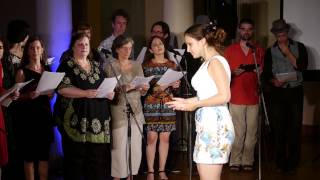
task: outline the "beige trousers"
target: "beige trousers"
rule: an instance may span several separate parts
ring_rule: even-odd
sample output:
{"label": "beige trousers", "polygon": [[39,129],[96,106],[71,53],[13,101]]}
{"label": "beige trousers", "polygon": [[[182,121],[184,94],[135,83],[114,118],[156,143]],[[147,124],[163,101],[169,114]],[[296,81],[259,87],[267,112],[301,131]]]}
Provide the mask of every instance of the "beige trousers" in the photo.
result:
{"label": "beige trousers", "polygon": [[[127,126],[123,126],[119,128],[117,128],[112,130],[113,140],[113,144],[111,152],[111,160],[112,158],[111,167],[111,173],[112,177],[123,178],[124,178],[128,177],[129,173],[129,168],[128,149]],[[134,119],[131,119],[132,123],[131,124],[131,149],[132,157],[131,155],[132,165],[132,174],[134,175],[138,174],[138,171],[140,166],[142,154],[142,137],[139,130],[137,124],[133,123]],[[139,125],[142,131],[142,124],[139,124]]]}
{"label": "beige trousers", "polygon": [[235,132],[235,138],[234,143],[232,147],[230,159],[230,166],[237,165],[253,165],[254,159],[254,151],[257,140],[258,118],[259,109],[259,105],[237,105],[229,103],[229,109],[231,114]]}

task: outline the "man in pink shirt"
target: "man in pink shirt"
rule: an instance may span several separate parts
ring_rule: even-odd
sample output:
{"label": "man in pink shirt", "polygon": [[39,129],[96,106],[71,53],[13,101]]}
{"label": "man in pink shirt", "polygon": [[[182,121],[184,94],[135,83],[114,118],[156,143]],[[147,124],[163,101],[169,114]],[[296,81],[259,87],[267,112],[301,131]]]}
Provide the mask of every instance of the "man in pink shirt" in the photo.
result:
{"label": "man in pink shirt", "polygon": [[259,108],[259,97],[257,77],[255,66],[254,57],[255,56],[260,70],[262,69],[264,52],[263,48],[262,48],[252,40],[254,31],[254,22],[250,19],[245,18],[240,21],[238,29],[240,41],[232,44],[225,50],[225,56],[229,63],[232,75],[231,86],[231,98],[229,108],[232,118],[235,130],[235,140],[232,148],[230,160],[230,169],[234,171],[239,171],[241,167],[246,171],[252,171],[253,169],[255,145],[257,141],[258,118]]}

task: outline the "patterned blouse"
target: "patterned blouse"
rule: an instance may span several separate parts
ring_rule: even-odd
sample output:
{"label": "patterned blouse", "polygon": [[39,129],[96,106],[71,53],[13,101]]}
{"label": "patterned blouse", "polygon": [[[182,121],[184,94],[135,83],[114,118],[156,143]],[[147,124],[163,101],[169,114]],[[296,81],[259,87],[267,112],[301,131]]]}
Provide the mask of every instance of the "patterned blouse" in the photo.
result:
{"label": "patterned blouse", "polygon": [[4,89],[8,89],[12,87],[15,83],[15,75],[17,71],[20,67],[21,65],[21,58],[18,57],[13,54],[10,54],[8,55],[2,59],[3,73],[3,87]]}
{"label": "patterned blouse", "polygon": [[[71,139],[77,142],[105,143],[109,143],[110,141],[109,120],[110,122],[109,107],[107,99],[101,98],[69,98],[58,95],[57,101],[55,105],[55,117],[58,124]],[[57,71],[67,73],[58,87],[60,89],[71,87],[75,87],[83,90],[90,89],[97,89],[106,76],[100,67],[98,62],[94,61],[90,61],[91,69],[89,73],[88,73],[77,64],[73,59],[70,59],[61,63]]]}
{"label": "patterned blouse", "polygon": [[165,105],[165,103],[172,100],[173,94],[173,89],[171,86],[163,91],[159,89],[159,87],[156,83],[161,77],[169,68],[173,69],[177,68],[174,62],[168,60],[167,62],[163,63],[155,63],[151,61],[143,64],[143,68],[145,77],[149,77],[150,76],[155,75],[155,78],[151,81],[151,85],[144,102],[144,113],[147,126],[149,126],[148,130],[157,131],[169,131],[176,130],[174,126],[176,121],[176,114],[174,110]]}

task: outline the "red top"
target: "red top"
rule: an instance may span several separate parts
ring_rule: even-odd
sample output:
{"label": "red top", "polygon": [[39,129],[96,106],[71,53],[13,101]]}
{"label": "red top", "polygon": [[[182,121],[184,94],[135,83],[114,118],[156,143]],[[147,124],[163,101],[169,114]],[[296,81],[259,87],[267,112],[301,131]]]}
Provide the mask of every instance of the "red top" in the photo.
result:
{"label": "red top", "polygon": [[[0,167],[5,165],[8,161],[8,156],[7,143],[7,139],[5,126],[4,119],[1,107],[1,104],[0,107]],[[4,91],[3,90],[2,85],[2,65],[0,62],[0,92]]]}
{"label": "red top", "polygon": [[[230,103],[240,105],[254,105],[259,103],[258,86],[257,81],[257,77],[255,71],[246,71],[241,74],[237,76],[232,75],[231,86],[231,96]],[[225,51],[225,57],[228,61],[232,73],[236,69],[242,64],[254,64],[253,52],[251,48],[246,56],[239,43],[234,43],[228,47]],[[260,74],[263,67],[264,49],[255,43],[254,46],[258,48],[256,48],[256,58],[257,62],[260,66],[259,68]]]}

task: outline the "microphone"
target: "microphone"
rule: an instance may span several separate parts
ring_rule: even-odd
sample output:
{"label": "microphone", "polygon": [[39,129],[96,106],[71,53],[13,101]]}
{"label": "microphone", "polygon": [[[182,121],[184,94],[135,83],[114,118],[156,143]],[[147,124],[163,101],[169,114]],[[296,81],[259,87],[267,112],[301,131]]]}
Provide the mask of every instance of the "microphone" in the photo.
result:
{"label": "microphone", "polygon": [[254,45],[249,42],[246,42],[246,46],[252,49],[253,50],[257,49],[256,48]]}

